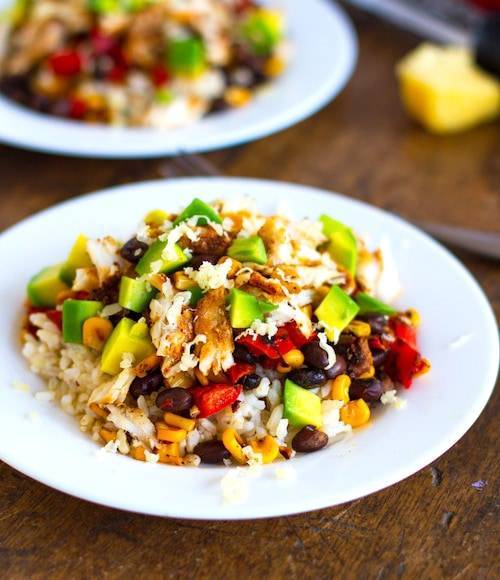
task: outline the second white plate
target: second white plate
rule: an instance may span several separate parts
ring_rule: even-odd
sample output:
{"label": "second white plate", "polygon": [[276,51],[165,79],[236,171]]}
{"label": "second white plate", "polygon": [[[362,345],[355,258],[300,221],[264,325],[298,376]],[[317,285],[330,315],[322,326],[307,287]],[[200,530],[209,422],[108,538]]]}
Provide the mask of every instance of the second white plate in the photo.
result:
{"label": "second white plate", "polygon": [[[283,8],[288,24],[288,34],[293,47],[293,55],[289,66],[284,75],[263,92],[247,107],[209,116],[190,126],[170,131],[145,128],[113,128],[105,126],[89,125],[40,114],[19,106],[0,96],[0,141],[25,148],[74,156],[113,158],[140,158],[206,151],[236,145],[263,137],[293,125],[317,111],[340,92],[351,75],[356,61],[357,47],[354,30],[345,13],[334,3],[326,0],[276,0],[268,4]],[[0,0],[0,11],[11,4],[13,0]]]}

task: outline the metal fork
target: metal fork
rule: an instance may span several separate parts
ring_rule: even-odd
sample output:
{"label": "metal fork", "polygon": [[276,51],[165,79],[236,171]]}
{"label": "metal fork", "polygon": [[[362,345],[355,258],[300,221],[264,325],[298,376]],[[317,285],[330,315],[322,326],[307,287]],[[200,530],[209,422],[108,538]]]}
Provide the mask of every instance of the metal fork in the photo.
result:
{"label": "metal fork", "polygon": [[[444,243],[496,261],[500,260],[500,234],[472,229],[429,222],[413,221],[415,225],[433,237]],[[222,174],[213,163],[200,156],[187,154],[170,159],[161,169],[163,176],[191,175],[212,176],[218,176]]]}

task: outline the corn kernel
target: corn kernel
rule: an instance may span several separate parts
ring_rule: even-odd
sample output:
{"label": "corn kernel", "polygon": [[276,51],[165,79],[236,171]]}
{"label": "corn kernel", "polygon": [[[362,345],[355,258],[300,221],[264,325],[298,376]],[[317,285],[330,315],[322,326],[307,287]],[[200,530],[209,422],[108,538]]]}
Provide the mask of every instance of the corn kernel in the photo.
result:
{"label": "corn kernel", "polygon": [[145,449],[142,445],[135,447],[131,447],[130,451],[130,455],[135,459],[140,461],[144,461],[146,460],[145,453]]}
{"label": "corn kernel", "polygon": [[181,290],[187,290],[195,286],[196,286],[196,282],[190,278],[182,272],[177,272],[173,274],[174,281],[174,285],[176,289]]}
{"label": "corn kernel", "polygon": [[370,415],[370,409],[367,404],[362,398],[348,403],[340,409],[340,417],[343,422],[354,427],[358,427],[368,422]]}
{"label": "corn kernel", "polygon": [[162,210],[157,209],[151,211],[147,213],[144,219],[144,222],[149,225],[157,226],[161,226],[163,223],[169,219],[169,214]]}
{"label": "corn kernel", "polygon": [[149,277],[149,281],[152,286],[156,289],[160,291],[161,291],[163,285],[166,281],[168,278],[165,274],[159,273],[155,274],[153,274]]}
{"label": "corn kernel", "polygon": [[242,107],[248,104],[251,99],[251,92],[247,89],[240,87],[229,87],[224,94],[224,98],[227,103],[232,107]]}
{"label": "corn kernel", "polygon": [[351,380],[349,376],[345,374],[339,375],[333,380],[330,393],[330,399],[342,401],[347,404],[350,400],[349,395],[349,388],[351,384]]}
{"label": "corn kernel", "polygon": [[369,324],[365,322],[356,320],[350,323],[347,327],[346,330],[351,333],[358,337],[369,337],[371,333],[371,328]]}
{"label": "corn kernel", "polygon": [[168,385],[169,387],[174,388],[174,387],[187,388],[191,387],[193,384],[193,380],[189,373],[185,372],[179,372],[172,376],[167,378]]}
{"label": "corn kernel", "polygon": [[103,440],[107,443],[115,440],[117,435],[116,432],[108,430],[108,429],[103,428],[99,430],[99,434]]}
{"label": "corn kernel", "polygon": [[108,319],[99,317],[90,317],[83,323],[82,332],[83,344],[98,351],[101,351],[106,341],[113,329],[113,325]]}
{"label": "corn kernel", "polygon": [[171,443],[163,443],[158,446],[158,452],[161,461],[162,456],[166,455],[174,457],[180,457],[180,447],[178,442],[173,442]]}
{"label": "corn kernel", "polygon": [[250,444],[254,452],[262,454],[262,460],[264,464],[272,463],[280,453],[280,449],[278,443],[272,436],[268,435],[260,440],[252,440]]}
{"label": "corn kernel", "polygon": [[224,446],[229,452],[234,459],[239,463],[243,465],[247,463],[247,458],[243,450],[243,441],[239,435],[234,428],[228,428],[223,431],[222,437],[222,442]]}
{"label": "corn kernel", "polygon": [[418,377],[423,375],[429,372],[431,368],[431,364],[429,360],[425,358],[421,358],[421,368],[412,376],[417,377]]}
{"label": "corn kernel", "polygon": [[193,430],[196,424],[196,422],[192,419],[185,418],[170,412],[166,412],[163,417],[166,424],[170,426],[179,427],[177,428],[183,429],[188,432]]}
{"label": "corn kernel", "polygon": [[416,327],[420,326],[421,322],[421,318],[419,313],[416,309],[412,308],[410,308],[406,313],[411,323],[414,327]]}
{"label": "corn kernel", "polygon": [[362,374],[357,378],[362,379],[369,379],[374,377],[375,373],[375,369],[373,365],[371,365],[369,370]]}
{"label": "corn kernel", "polygon": [[160,463],[180,466],[184,464],[183,459],[183,458],[176,456],[172,456],[165,453],[161,453],[161,450],[158,450],[159,460]]}
{"label": "corn kernel", "polygon": [[102,408],[96,403],[90,403],[89,408],[93,413],[102,418],[107,418],[108,414],[107,410]]}
{"label": "corn kernel", "polygon": [[292,369],[292,367],[288,365],[279,364],[276,369],[279,373],[285,374],[289,373]]}
{"label": "corn kernel", "polygon": [[282,58],[277,56],[273,56],[265,61],[263,71],[266,76],[271,77],[276,77],[283,73],[285,67],[285,63]]}
{"label": "corn kernel", "polygon": [[300,350],[296,349],[292,349],[284,355],[283,354],[283,359],[285,363],[293,368],[299,368],[304,362],[304,356]]}
{"label": "corn kernel", "polygon": [[144,359],[132,369],[134,375],[142,378],[146,376],[152,370],[160,365],[163,359],[155,354],[152,354]]}
{"label": "corn kernel", "polygon": [[163,441],[172,442],[178,442],[182,441],[186,438],[187,434],[186,430],[172,426],[169,426],[164,423],[160,422],[156,424],[156,434],[158,439]]}

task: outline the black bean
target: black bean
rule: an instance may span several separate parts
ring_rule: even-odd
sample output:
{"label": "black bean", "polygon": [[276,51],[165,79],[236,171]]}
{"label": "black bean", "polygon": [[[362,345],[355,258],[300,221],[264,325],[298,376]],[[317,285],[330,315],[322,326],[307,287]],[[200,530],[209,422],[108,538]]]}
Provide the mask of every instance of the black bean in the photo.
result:
{"label": "black bean", "polygon": [[325,369],[325,374],[328,380],[332,380],[339,375],[344,373],[346,369],[346,363],[345,358],[341,355],[337,353],[335,364],[329,369]]}
{"label": "black bean", "polygon": [[140,241],[136,238],[132,238],[125,243],[120,250],[121,257],[130,262],[134,264],[138,263],[139,261],[148,249],[148,245],[145,243]]}
{"label": "black bean", "polygon": [[307,453],[319,450],[327,445],[328,441],[328,437],[325,432],[320,431],[315,427],[311,425],[307,425],[300,430],[293,438],[291,444],[294,451]]}
{"label": "black bean", "polygon": [[359,380],[359,379],[353,381],[349,389],[349,396],[351,400],[362,399],[366,402],[374,402],[379,401],[384,391],[382,382],[377,379]]}
{"label": "black bean", "polygon": [[315,368],[324,370],[328,366],[329,360],[328,354],[320,345],[319,340],[316,340],[305,345],[302,350],[306,364]]}
{"label": "black bean", "polygon": [[225,99],[221,98],[216,98],[212,103],[210,108],[209,113],[216,113],[225,111],[231,108],[230,106]]}
{"label": "black bean", "polygon": [[142,395],[150,394],[160,388],[163,384],[163,376],[159,368],[154,370],[144,377],[137,377],[133,380],[129,391],[132,397],[137,398]]}
{"label": "black bean", "polygon": [[215,464],[219,464],[224,462],[224,459],[229,459],[230,455],[228,451],[224,446],[222,442],[217,440],[200,442],[194,449],[193,452],[200,457],[202,463]]}
{"label": "black bean", "polygon": [[236,343],[233,353],[233,357],[235,361],[239,362],[254,363],[256,359],[248,350],[246,347],[240,344]]}
{"label": "black bean", "polygon": [[305,368],[292,370],[287,377],[296,384],[305,388],[310,389],[322,386],[327,382],[327,378],[325,372],[319,369]]}
{"label": "black bean", "polygon": [[383,334],[388,324],[388,317],[384,315],[365,315],[360,318],[369,324],[371,329],[371,334],[378,335]]}
{"label": "black bean", "polygon": [[373,364],[376,368],[377,367],[381,366],[385,361],[388,355],[389,350],[377,349],[372,349]]}
{"label": "black bean", "polygon": [[209,262],[209,263],[214,265],[218,263],[220,256],[215,255],[211,254],[197,254],[192,257],[190,261],[189,266],[196,270],[205,262]]}
{"label": "black bean", "polygon": [[244,390],[250,390],[255,388],[259,385],[261,381],[261,377],[259,375],[255,374],[249,374],[244,377],[241,382],[242,385]]}
{"label": "black bean", "polygon": [[190,409],[193,403],[192,396],[190,392],[186,389],[178,387],[163,389],[157,394],[156,405],[163,410],[175,413],[182,413]]}

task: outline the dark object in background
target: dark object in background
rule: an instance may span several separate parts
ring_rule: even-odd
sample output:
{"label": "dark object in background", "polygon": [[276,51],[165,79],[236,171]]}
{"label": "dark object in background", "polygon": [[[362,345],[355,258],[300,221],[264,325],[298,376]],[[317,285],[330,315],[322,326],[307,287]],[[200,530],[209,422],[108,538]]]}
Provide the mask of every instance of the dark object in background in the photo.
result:
{"label": "dark object in background", "polygon": [[495,15],[489,16],[479,27],[476,36],[476,63],[485,70],[500,77],[500,12]]}

